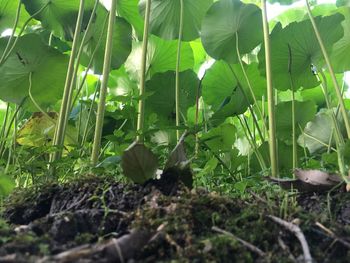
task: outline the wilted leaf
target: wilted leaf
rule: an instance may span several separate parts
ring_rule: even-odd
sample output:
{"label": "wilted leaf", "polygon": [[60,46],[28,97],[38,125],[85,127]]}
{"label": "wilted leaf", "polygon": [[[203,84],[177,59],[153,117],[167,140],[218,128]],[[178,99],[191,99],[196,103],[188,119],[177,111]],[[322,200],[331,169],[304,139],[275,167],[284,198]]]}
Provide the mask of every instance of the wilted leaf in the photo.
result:
{"label": "wilted leaf", "polygon": [[284,179],[268,177],[267,179],[270,181],[278,184],[284,189],[290,190],[291,189],[296,189],[301,192],[319,192],[326,191],[331,189],[338,184],[342,182],[342,180],[339,175],[334,174],[330,174],[326,172],[318,170],[307,170],[295,169],[294,173],[297,178],[295,179]]}

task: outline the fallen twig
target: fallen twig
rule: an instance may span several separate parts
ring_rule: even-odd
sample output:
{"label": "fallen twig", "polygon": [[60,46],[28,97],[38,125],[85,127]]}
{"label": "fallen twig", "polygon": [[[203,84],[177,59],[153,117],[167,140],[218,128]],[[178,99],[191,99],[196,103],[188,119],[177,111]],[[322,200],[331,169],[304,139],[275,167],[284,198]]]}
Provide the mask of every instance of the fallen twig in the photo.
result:
{"label": "fallen twig", "polygon": [[106,257],[106,258],[112,262],[118,262],[122,263],[126,262],[134,257],[136,253],[140,251],[148,242],[152,236],[150,232],[136,229],[125,235],[117,239],[111,238],[104,242],[91,245],[85,245],[68,250],[58,254],[54,256],[45,257],[39,261],[40,263],[57,262],[63,263],[68,262],[75,262],[79,259],[92,256],[99,253],[103,253]]}
{"label": "fallen twig", "polygon": [[308,244],[304,235],[299,226],[292,223],[284,220],[275,216],[269,215],[268,214],[268,218],[269,218],[273,221],[284,227],[291,232],[297,237],[301,244],[303,252],[304,258],[304,262],[307,263],[312,263],[313,261]]}
{"label": "fallen twig", "polygon": [[253,252],[257,254],[261,257],[265,257],[266,255],[266,253],[261,250],[257,247],[250,243],[240,238],[229,232],[214,226],[212,228],[213,231],[223,234],[232,238],[236,240],[246,247],[248,249]]}
{"label": "fallen twig", "polygon": [[324,232],[330,237],[334,239],[336,241],[337,241],[349,249],[350,249],[350,243],[343,239],[337,236],[334,232],[327,228],[325,226],[318,222],[314,223]]}

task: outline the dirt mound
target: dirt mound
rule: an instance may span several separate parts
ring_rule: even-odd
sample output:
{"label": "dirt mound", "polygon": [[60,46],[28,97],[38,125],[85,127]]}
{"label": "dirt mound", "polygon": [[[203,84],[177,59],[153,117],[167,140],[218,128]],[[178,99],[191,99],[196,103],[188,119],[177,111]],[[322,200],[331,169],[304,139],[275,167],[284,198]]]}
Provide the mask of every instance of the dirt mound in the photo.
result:
{"label": "dirt mound", "polygon": [[14,193],[6,204],[3,216],[7,221],[0,221],[0,262],[125,262],[129,259],[139,262],[171,262],[175,260],[179,262],[299,262],[304,254],[300,243],[293,233],[270,219],[268,215],[280,216],[288,210],[286,220],[298,223],[306,238],[313,258],[317,262],[348,262],[350,255],[349,194],[338,192],[329,197],[325,195],[310,195],[299,197],[299,205],[281,205],[280,200],[254,199],[244,201],[223,196],[200,189],[190,190],[178,183],[164,185],[159,182],[152,181],[143,186],[121,184],[106,178],[90,176],[79,181],[63,185],[48,185]]}

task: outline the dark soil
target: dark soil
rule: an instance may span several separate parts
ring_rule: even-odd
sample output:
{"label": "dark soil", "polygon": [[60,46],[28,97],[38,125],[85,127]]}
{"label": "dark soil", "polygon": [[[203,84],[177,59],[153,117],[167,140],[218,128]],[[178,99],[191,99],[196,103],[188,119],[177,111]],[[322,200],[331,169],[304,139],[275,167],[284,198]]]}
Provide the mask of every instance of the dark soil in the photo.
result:
{"label": "dark soil", "polygon": [[[235,199],[198,189],[190,190],[176,182],[150,182],[144,186],[134,185],[124,185],[107,178],[89,176],[81,180],[63,185],[48,185],[15,192],[6,202],[3,217],[0,221],[0,262],[232,262],[303,262],[303,252],[299,242],[295,235],[271,220],[267,215],[274,215],[290,222],[298,223],[304,234],[315,262],[350,262],[350,195],[341,191],[330,194],[311,194],[287,198],[266,198],[261,194],[246,200]],[[213,231],[213,226],[231,233],[264,252],[263,257],[230,236]],[[59,253],[69,251],[69,257]]]}

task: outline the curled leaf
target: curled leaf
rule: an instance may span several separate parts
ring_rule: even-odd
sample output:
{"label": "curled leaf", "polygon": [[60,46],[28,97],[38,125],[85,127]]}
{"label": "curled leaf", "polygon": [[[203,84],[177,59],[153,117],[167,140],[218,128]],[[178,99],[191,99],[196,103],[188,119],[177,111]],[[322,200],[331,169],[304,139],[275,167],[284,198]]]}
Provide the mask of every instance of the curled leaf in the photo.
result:
{"label": "curled leaf", "polygon": [[269,177],[266,179],[272,182],[278,184],[284,189],[296,189],[301,192],[320,192],[327,191],[331,189],[338,184],[342,182],[342,180],[340,176],[336,174],[330,174],[326,172],[318,170],[309,170],[295,169],[294,173],[297,178],[295,179],[284,179]]}

